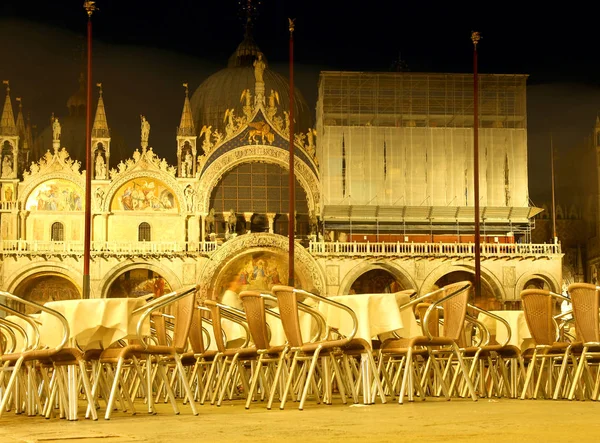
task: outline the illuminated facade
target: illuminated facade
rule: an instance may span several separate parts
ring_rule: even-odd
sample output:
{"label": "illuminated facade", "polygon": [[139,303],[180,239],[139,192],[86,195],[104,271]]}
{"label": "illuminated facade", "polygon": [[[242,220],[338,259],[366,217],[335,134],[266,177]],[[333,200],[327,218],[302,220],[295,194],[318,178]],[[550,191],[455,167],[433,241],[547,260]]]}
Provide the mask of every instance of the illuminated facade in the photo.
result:
{"label": "illuminated facade", "polygon": [[[323,72],[320,80],[316,122],[299,92],[295,91],[296,262],[297,285],[329,295],[414,288],[423,294],[436,285],[471,275],[474,269],[472,178],[472,76],[452,74],[375,73]],[[172,165],[157,156],[150,145],[150,123],[142,117],[140,145],[128,159],[111,156],[111,135],[101,89],[92,131],[92,297],[136,295],[154,290],[157,276],[164,278],[166,290],[199,283],[203,297],[217,297],[231,278],[239,279],[243,287],[263,289],[287,281],[289,87],[286,80],[269,69],[267,60],[248,34],[223,69],[206,80],[189,99],[187,87],[175,144],[178,164]],[[85,171],[80,170],[82,158],[71,159],[70,147],[62,145],[60,118],[52,125],[52,147],[37,161],[18,164],[27,132],[17,128],[8,91],[0,127],[2,154],[1,203],[0,288],[40,301],[80,296],[83,268]],[[481,182],[482,208],[482,273],[485,296],[495,303],[517,301],[520,290],[536,282],[558,291],[562,282],[560,245],[531,244],[530,219],[540,210],[528,206],[526,138],[525,76],[482,76]]]}

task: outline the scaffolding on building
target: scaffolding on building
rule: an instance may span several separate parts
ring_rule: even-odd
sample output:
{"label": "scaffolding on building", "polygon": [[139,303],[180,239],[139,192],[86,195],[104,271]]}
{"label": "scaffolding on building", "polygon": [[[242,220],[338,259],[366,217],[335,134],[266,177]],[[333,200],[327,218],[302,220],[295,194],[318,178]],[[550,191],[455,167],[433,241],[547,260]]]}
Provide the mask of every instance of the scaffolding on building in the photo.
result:
{"label": "scaffolding on building", "polygon": [[[456,127],[466,128],[473,127],[473,74],[449,74],[400,72],[395,73],[345,72],[324,71],[320,75],[317,120],[325,125],[340,126],[359,126]],[[479,103],[480,127],[505,128],[526,128],[526,74],[479,74]]]}

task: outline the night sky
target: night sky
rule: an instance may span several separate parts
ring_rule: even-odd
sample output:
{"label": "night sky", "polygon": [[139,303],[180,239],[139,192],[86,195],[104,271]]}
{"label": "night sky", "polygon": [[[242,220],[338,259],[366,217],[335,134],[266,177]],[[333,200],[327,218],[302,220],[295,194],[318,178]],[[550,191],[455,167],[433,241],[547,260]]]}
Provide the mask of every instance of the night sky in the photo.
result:
{"label": "night sky", "polygon": [[[410,70],[416,72],[472,72],[471,30],[479,30],[483,37],[479,47],[479,71],[485,73],[529,73],[528,102],[530,193],[534,204],[547,200],[550,191],[549,142],[551,132],[560,157],[557,186],[567,190],[578,158],[573,153],[591,131],[600,107],[600,81],[597,51],[597,11],[590,10],[526,6],[526,2],[457,4],[453,2],[347,2],[328,0],[263,0],[259,6],[253,34],[273,69],[287,76],[288,44],[287,17],[296,18],[295,46],[296,82],[311,106],[316,102],[318,74],[320,70],[389,71],[400,54]],[[150,143],[159,154],[175,163],[175,129],[179,122],[183,97],[182,82],[189,82],[191,92],[212,73],[222,68],[243,37],[243,29],[238,0],[173,0],[166,2],[145,2],[130,0],[97,0],[98,11],[94,14],[94,83],[102,81],[109,127],[125,139],[129,155],[139,144],[139,114],[145,114],[152,125]],[[85,44],[86,17],[81,0],[39,1],[1,0],[0,8],[0,78],[10,79],[12,97],[22,96],[24,108],[39,129],[47,126],[52,111],[59,116],[67,114],[66,100],[77,90],[82,48]]]}

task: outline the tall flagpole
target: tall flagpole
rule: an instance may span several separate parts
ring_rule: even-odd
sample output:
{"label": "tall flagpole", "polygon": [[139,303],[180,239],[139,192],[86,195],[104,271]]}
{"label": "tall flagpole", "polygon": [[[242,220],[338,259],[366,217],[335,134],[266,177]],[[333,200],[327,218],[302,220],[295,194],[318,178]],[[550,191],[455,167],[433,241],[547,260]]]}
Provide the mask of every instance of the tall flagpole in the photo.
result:
{"label": "tall flagpole", "polygon": [[294,19],[288,19],[290,36],[289,43],[289,55],[290,59],[289,63],[290,77],[289,92],[290,90],[289,103],[289,140],[290,144],[289,151],[289,212],[288,217],[289,221],[288,226],[289,250],[289,267],[288,286],[294,286],[294,257],[295,235],[295,186],[294,163],[294,86],[293,51],[294,47],[293,43]]}
{"label": "tall flagpole", "polygon": [[474,84],[474,174],[474,211],[475,233],[474,238],[475,246],[475,283],[474,281],[475,297],[478,298],[481,296],[481,280],[480,247],[480,219],[479,196],[479,163],[478,140],[478,128],[479,124],[478,103],[478,68],[477,45],[481,37],[479,32],[473,31],[471,37],[474,45],[473,60]]}
{"label": "tall flagpole", "polygon": [[556,217],[555,194],[555,186],[554,163],[554,155],[553,144],[552,133],[551,135],[551,169],[552,203],[552,212],[553,234],[553,241],[556,245],[558,242],[556,228]]}
{"label": "tall flagpole", "polygon": [[91,90],[92,86],[92,27],[91,16],[96,9],[95,1],[84,1],[84,8],[88,14],[87,31],[87,59],[86,112],[86,176],[85,199],[84,260],[83,295],[84,299],[90,298],[91,293],[90,276],[90,255],[91,233],[91,182],[92,170],[91,147],[91,110],[92,94]]}

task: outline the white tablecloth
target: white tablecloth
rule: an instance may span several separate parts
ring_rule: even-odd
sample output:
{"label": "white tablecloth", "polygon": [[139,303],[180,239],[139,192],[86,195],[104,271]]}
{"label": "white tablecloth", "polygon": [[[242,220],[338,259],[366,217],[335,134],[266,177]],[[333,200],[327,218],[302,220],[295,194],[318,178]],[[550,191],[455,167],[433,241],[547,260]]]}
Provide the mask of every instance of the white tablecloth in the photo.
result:
{"label": "white tablecloth", "polygon": [[[332,300],[350,307],[356,314],[358,321],[358,327],[355,338],[361,338],[369,342],[379,334],[404,328],[403,319],[398,308],[395,293],[382,293],[380,294],[361,294],[336,296],[328,297]],[[324,316],[328,325],[337,329],[346,336],[351,333],[353,325],[351,316],[345,311],[337,307],[321,302],[318,309]]]}
{"label": "white tablecloth", "polygon": [[[137,298],[107,298],[97,299],[68,300],[49,302],[44,305],[61,313],[67,320],[70,330],[69,345],[77,344],[83,349],[106,348],[118,340],[136,337],[136,329],[141,313],[134,315],[133,310],[144,305],[147,301]],[[41,324],[40,331],[42,343],[50,347],[57,346],[62,338],[63,328],[59,319],[43,311],[40,317]],[[149,322],[146,321],[142,333],[149,334]]]}

